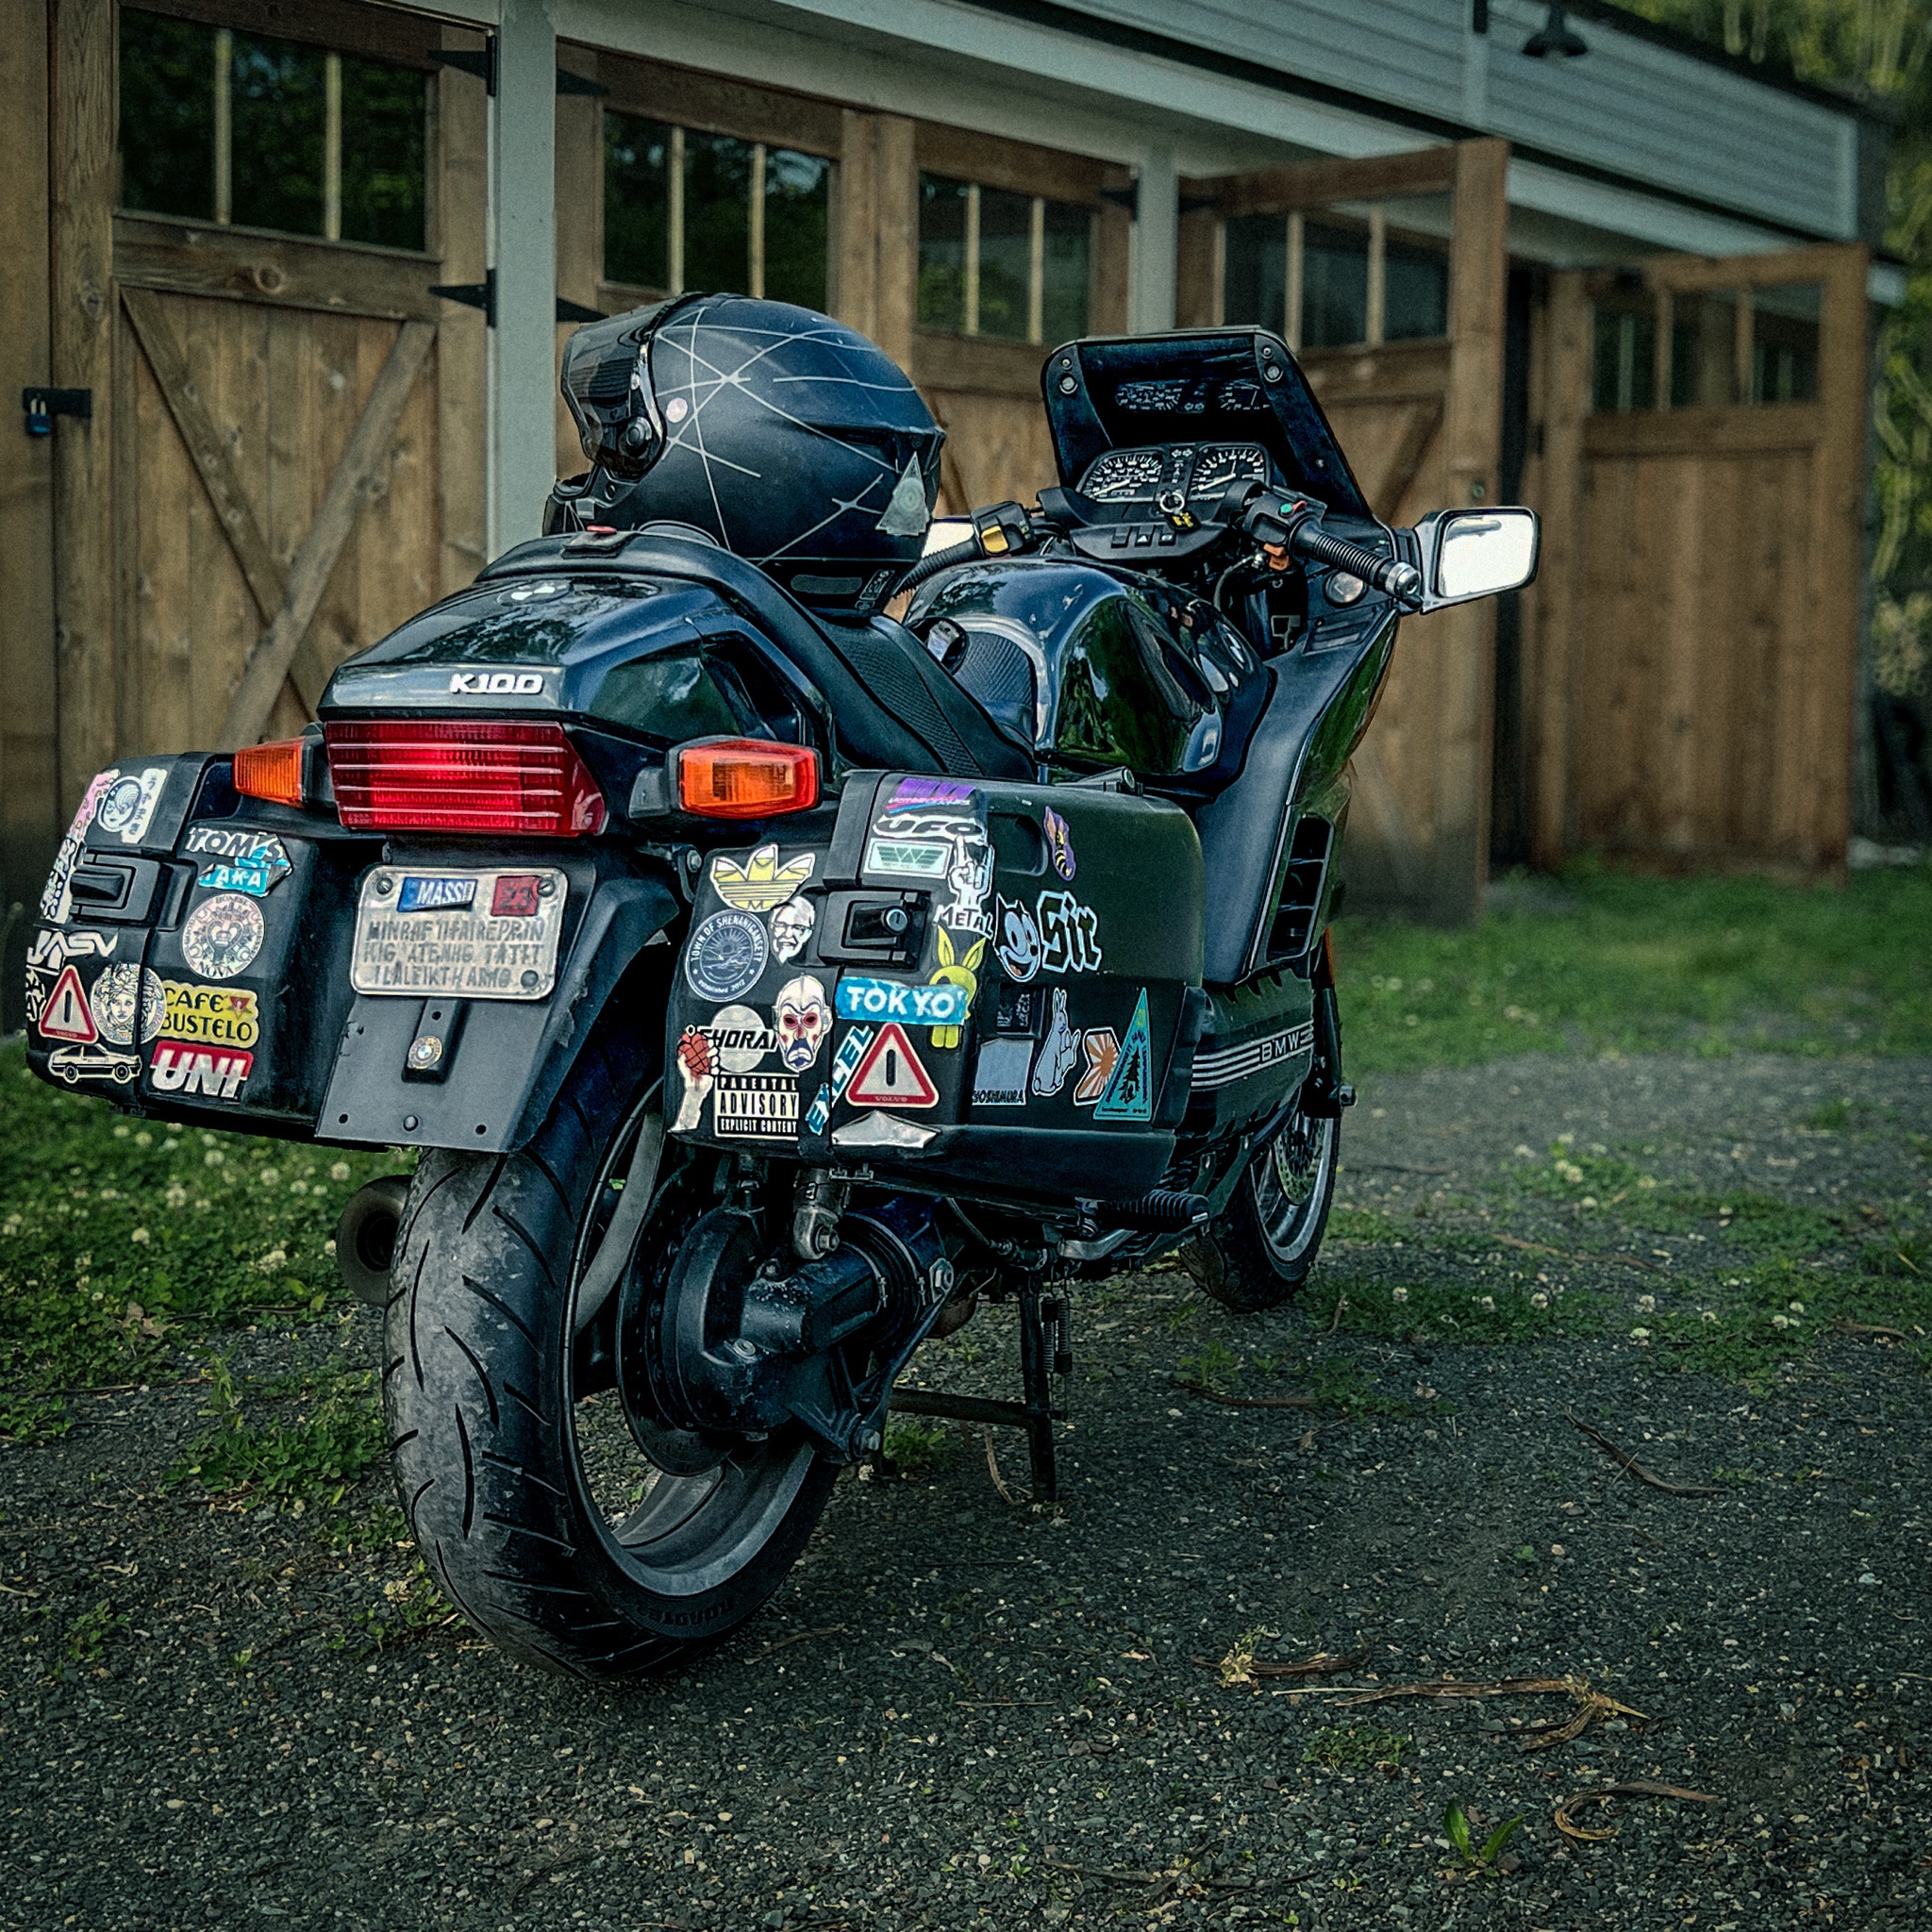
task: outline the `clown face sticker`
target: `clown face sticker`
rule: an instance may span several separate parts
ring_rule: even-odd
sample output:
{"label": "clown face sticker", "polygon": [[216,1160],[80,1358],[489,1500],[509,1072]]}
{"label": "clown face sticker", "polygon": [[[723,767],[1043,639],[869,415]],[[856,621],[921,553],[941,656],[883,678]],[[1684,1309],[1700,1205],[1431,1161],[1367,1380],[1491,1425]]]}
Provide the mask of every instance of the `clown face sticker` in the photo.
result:
{"label": "clown face sticker", "polygon": [[779,989],[774,1007],[779,1058],[786,1068],[794,1074],[803,1073],[815,1062],[831,1025],[831,1014],[824,987],[817,977],[807,974],[793,978]]}
{"label": "clown face sticker", "polygon": [[795,959],[810,940],[815,924],[815,907],[811,901],[794,896],[772,912],[770,920],[771,951],[781,962],[789,963]]}
{"label": "clown face sticker", "polygon": [[264,941],[265,925],[262,909],[253,898],[230,891],[217,894],[195,908],[184,924],[181,940],[182,953],[192,970],[205,979],[220,981],[236,977],[254,961]]}

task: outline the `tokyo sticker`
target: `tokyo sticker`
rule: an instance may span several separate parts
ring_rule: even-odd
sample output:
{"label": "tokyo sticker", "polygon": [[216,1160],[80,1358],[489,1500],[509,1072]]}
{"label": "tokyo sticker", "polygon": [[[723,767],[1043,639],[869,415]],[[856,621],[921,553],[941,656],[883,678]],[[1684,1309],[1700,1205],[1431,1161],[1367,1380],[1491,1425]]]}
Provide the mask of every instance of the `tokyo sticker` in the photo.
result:
{"label": "tokyo sticker", "polygon": [[166,1010],[165,993],[160,976],[144,967],[125,962],[108,965],[95,980],[89,999],[100,1038],[122,1048],[135,1044],[137,1025],[141,1043],[152,1041],[161,1030]]}
{"label": "tokyo sticker", "polygon": [[698,925],[687,945],[684,971],[689,985],[703,998],[721,1002],[737,1000],[751,989],[764,970],[770,952],[764,925],[749,913],[727,909],[710,915]]}
{"label": "tokyo sticker", "polygon": [[192,970],[203,978],[219,981],[233,978],[247,969],[258,954],[266,933],[262,908],[251,897],[233,891],[220,893],[198,906],[190,915],[181,933],[182,953]]}

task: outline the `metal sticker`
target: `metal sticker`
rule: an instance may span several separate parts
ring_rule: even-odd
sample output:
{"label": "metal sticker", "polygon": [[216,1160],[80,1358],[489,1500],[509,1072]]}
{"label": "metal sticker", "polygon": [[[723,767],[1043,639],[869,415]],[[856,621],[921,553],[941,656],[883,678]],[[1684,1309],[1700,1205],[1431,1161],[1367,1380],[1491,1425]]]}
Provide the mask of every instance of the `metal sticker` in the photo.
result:
{"label": "metal sticker", "polygon": [[99,1036],[91,1006],[75,967],[70,963],[63,969],[44,1001],[36,1019],[37,1029],[42,1037],[80,1044],[92,1045]]}
{"label": "metal sticker", "polygon": [[49,1056],[48,1074],[73,1087],[81,1080],[108,1080],[124,1085],[135,1079],[141,1071],[140,1056],[95,1044],[80,1045],[58,1046]]}
{"label": "metal sticker", "polygon": [[977,1057],[972,1100],[974,1107],[1018,1107],[1025,1105],[1028,1074],[1032,1058],[1030,1042],[1022,1040],[995,1038],[982,1042]]}
{"label": "metal sticker", "polygon": [[937,810],[923,803],[905,809],[890,809],[874,822],[872,850],[886,845],[943,845],[946,858],[942,871],[929,871],[923,866],[910,875],[944,878],[953,896],[935,915],[941,925],[990,937],[993,921],[985,904],[991,882],[992,863],[985,829],[971,814],[957,808]]}
{"label": "metal sticker", "polygon": [[1008,980],[1023,984],[1033,980],[1040,971],[1044,950],[1035,915],[1024,904],[998,896],[996,904],[996,955]]}
{"label": "metal sticker", "polygon": [[920,1060],[903,1025],[891,1022],[882,1027],[852,1076],[845,1097],[854,1106],[925,1108],[937,1105],[939,1091]]}
{"label": "metal sticker", "polygon": [[762,974],[770,953],[764,926],[748,913],[724,909],[709,916],[697,926],[687,946],[684,967],[686,980],[701,997],[715,1001],[733,1001],[747,992]]}
{"label": "metal sticker", "polygon": [[893,840],[874,836],[868,843],[863,869],[868,873],[880,873],[921,878],[939,879],[944,877],[951,862],[952,847],[948,844],[931,841]]}
{"label": "metal sticker", "polygon": [[1053,1097],[1059,1093],[1079,1057],[1079,1036],[1068,1024],[1067,996],[1064,989],[1055,988],[1052,992],[1052,1021],[1033,1068],[1031,1085],[1033,1092],[1042,1097]]}
{"label": "metal sticker", "polygon": [[711,884],[727,905],[739,910],[762,913],[773,910],[790,897],[811,877],[817,856],[809,851],[778,864],[778,845],[774,842],[758,848],[741,864],[722,852],[714,858],[711,870]]}
{"label": "metal sticker", "polygon": [[155,1091],[225,1101],[236,1100],[252,1070],[253,1055],[242,1049],[199,1050],[189,1044],[163,1041],[156,1047],[150,1061],[150,1081]]}
{"label": "metal sticker", "polygon": [[1109,1082],[1095,1106],[1095,1119],[1145,1122],[1152,1118],[1154,1097],[1148,994],[1144,987],[1141,991]]}
{"label": "metal sticker", "polygon": [[125,844],[137,844],[145,836],[170,768],[162,764],[117,777],[101,796],[94,821],[104,832],[118,836]]}
{"label": "metal sticker", "polygon": [[831,1025],[831,1016],[822,981],[809,974],[794,977],[780,988],[774,1008],[780,1061],[793,1073],[803,1073],[814,1063]]}
{"label": "metal sticker", "polygon": [[921,986],[848,974],[838,981],[835,1008],[840,1019],[874,1019],[931,1025],[956,1025],[968,1016],[971,1001],[970,989],[956,982]]}
{"label": "metal sticker", "polygon": [[1048,808],[1043,812],[1042,825],[1055,870],[1063,880],[1073,881],[1078,868],[1072,845],[1070,831],[1066,819],[1055,809]]}
{"label": "metal sticker", "polygon": [[1042,892],[1038,899],[1038,924],[1042,943],[1041,970],[1054,974],[1099,972],[1104,958],[1097,935],[1098,920],[1093,911],[1066,891]]}
{"label": "metal sticker", "polygon": [[92,824],[100,799],[120,775],[118,768],[108,768],[92,779],[59,848],[40,902],[41,919],[51,924],[65,925],[71,911],[70,878],[84,848],[86,832]]}
{"label": "metal sticker", "polygon": [[715,1085],[715,1057],[709,1041],[698,1029],[687,1028],[681,1036],[676,1052],[677,1068],[684,1088],[682,1101],[670,1130],[685,1134],[695,1130],[701,1123],[704,1107]]}
{"label": "metal sticker", "polygon": [[153,1040],[161,1030],[165,1010],[163,985],[158,974],[143,966],[125,962],[108,965],[95,980],[89,998],[100,1038],[116,1046],[135,1046],[137,1026],[141,1044]]}
{"label": "metal sticker", "polygon": [[[933,986],[951,985],[963,989],[966,1000],[961,1018],[969,1011],[977,989],[977,971],[983,958],[987,941],[983,938],[975,941],[962,955],[957,954],[949,934],[942,927],[936,928],[940,963],[928,983]],[[958,1024],[934,1024],[930,1038],[935,1048],[951,1049],[960,1044],[961,1029]]]}
{"label": "metal sticker", "polygon": [[776,1074],[719,1074],[713,1105],[713,1131],[719,1136],[746,1136],[795,1140],[798,1132],[799,1093],[796,1080]]}
{"label": "metal sticker", "polygon": [[1081,1037],[1081,1045],[1088,1066],[1074,1089],[1074,1105],[1084,1107],[1095,1105],[1107,1090],[1118,1061],[1120,1048],[1117,1035],[1110,1029],[1087,1029]]}
{"label": "metal sticker", "polygon": [[755,1009],[739,1004],[722,1008],[701,1030],[712,1046],[719,1067],[730,1074],[746,1074],[755,1069],[778,1043],[777,1037]]}
{"label": "metal sticker", "polygon": [[160,1030],[161,1037],[233,1047],[253,1048],[259,1037],[258,1000],[254,991],[164,980],[161,984],[165,1008]]}
{"label": "metal sticker", "polygon": [[791,963],[809,942],[815,925],[816,908],[812,901],[794,896],[772,911],[769,924],[771,947],[774,955],[783,963]]}
{"label": "metal sticker", "polygon": [[237,892],[224,892],[203,902],[191,913],[183,927],[180,941],[184,958],[192,970],[204,978],[220,981],[235,977],[248,967],[258,956],[266,934],[262,910],[253,898]]}

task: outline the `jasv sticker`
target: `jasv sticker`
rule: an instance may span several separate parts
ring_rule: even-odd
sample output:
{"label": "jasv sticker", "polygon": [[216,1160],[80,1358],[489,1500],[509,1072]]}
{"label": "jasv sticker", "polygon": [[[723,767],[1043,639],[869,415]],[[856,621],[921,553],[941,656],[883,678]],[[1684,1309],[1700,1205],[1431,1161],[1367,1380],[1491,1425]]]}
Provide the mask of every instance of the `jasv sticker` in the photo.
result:
{"label": "jasv sticker", "polygon": [[822,981],[811,975],[800,975],[781,986],[774,1005],[780,1061],[793,1073],[802,1073],[814,1063],[832,1023]]}
{"label": "jasv sticker", "polygon": [[156,1047],[150,1060],[150,1080],[155,1091],[226,1101],[238,1098],[252,1069],[252,1053],[238,1049],[202,1049],[187,1044],[164,1041]]}
{"label": "jasv sticker", "polygon": [[770,950],[763,924],[745,912],[723,909],[701,922],[689,941],[683,968],[688,983],[701,997],[717,1002],[737,1000],[751,989],[764,970]]}
{"label": "jasv sticker", "polygon": [[789,898],[810,878],[817,855],[808,851],[778,864],[778,845],[774,842],[757,848],[741,864],[722,852],[712,860],[711,876],[713,887],[729,907],[744,911],[767,913]]}
{"label": "jasv sticker", "polygon": [[204,978],[220,981],[237,976],[254,961],[264,941],[265,925],[262,910],[253,898],[241,893],[225,891],[203,902],[191,913],[182,929],[181,945],[184,958],[192,970]]}
{"label": "jasv sticker", "polygon": [[1154,1101],[1148,992],[1142,989],[1109,1082],[1095,1107],[1095,1119],[1144,1122],[1151,1120]]}
{"label": "jasv sticker", "polygon": [[977,1058],[971,1102],[976,1107],[998,1106],[1020,1107],[1025,1104],[1028,1073],[1032,1058],[1030,1042],[1021,1040],[997,1038],[982,1041]]}
{"label": "jasv sticker", "polygon": [[31,968],[54,972],[73,959],[92,957],[110,958],[115,952],[118,934],[81,928],[73,930],[44,929],[38,930],[28,951],[26,964]]}

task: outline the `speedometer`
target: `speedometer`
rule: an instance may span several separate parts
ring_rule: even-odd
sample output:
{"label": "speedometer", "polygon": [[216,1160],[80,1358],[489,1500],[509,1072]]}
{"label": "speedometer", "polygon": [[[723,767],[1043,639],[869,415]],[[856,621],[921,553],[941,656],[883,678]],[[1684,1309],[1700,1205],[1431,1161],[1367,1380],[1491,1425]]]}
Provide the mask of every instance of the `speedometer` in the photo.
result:
{"label": "speedometer", "polygon": [[1218,494],[1238,481],[1267,481],[1267,458],[1264,451],[1257,444],[1204,447],[1198,456],[1189,485],[1189,495],[1196,498]]}
{"label": "speedometer", "polygon": [[1102,502],[1152,501],[1162,469],[1163,452],[1157,448],[1107,451],[1090,468],[1081,485],[1084,493]]}

